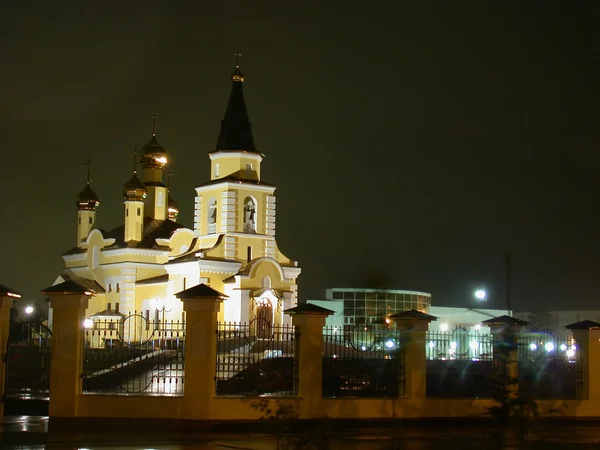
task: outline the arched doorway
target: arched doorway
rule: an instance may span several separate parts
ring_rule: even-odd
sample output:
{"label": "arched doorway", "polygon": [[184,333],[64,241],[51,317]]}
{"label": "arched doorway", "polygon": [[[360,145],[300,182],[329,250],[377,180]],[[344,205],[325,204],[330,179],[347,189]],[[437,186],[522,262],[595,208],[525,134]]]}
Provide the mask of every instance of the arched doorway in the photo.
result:
{"label": "arched doorway", "polygon": [[253,330],[258,339],[270,339],[272,334],[273,318],[273,306],[271,300],[264,297],[256,299],[256,305],[254,325],[255,330]]}

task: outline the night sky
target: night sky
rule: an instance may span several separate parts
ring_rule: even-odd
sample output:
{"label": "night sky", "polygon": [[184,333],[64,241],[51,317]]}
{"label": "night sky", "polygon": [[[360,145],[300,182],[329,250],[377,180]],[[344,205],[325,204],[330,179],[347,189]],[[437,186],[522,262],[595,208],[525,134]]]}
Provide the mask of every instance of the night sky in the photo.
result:
{"label": "night sky", "polygon": [[277,236],[280,249],[301,265],[300,299],[322,297],[326,288],[382,283],[390,288],[431,291],[435,305],[475,305],[469,289],[482,283],[491,291],[491,306],[504,306],[504,252],[512,255],[512,303],[515,310],[599,308],[600,242],[598,228],[600,63],[599,2],[384,1],[220,2],[76,2],[12,0],[0,3],[0,143],[2,154],[2,193],[0,282],[36,299],[40,290],[53,283],[62,265],[60,254],[76,244],[76,196],[86,184],[84,160],[91,157],[93,186],[101,201],[97,226],[109,230],[123,222],[121,187],[130,178],[133,147],[149,141],[153,108],[159,113],[157,138],[171,154],[172,192],[181,209],[180,222],[192,226],[194,186],[209,180],[208,152],[214,149],[229,92],[237,47],[243,52],[241,67],[246,77],[245,92],[257,149],[268,155],[262,166],[264,181],[278,185]]}

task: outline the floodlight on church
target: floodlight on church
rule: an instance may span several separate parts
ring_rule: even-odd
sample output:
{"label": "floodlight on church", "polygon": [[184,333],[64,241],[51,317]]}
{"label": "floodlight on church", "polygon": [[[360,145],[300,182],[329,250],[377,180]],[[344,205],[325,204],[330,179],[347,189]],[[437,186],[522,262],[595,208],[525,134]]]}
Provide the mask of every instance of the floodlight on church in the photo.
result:
{"label": "floodlight on church", "polygon": [[545,350],[548,352],[552,352],[555,348],[554,344],[551,342],[549,342],[545,344]]}
{"label": "floodlight on church", "polygon": [[393,349],[395,345],[394,341],[392,340],[387,340],[385,344],[387,349]]}
{"label": "floodlight on church", "polygon": [[560,349],[561,351],[565,351],[567,350],[567,346],[565,344],[561,344]]}
{"label": "floodlight on church", "polygon": [[530,346],[529,345],[531,351],[535,351],[537,348],[537,344],[533,343],[531,343]]}
{"label": "floodlight on church", "polygon": [[83,323],[85,329],[91,329],[93,326],[93,322],[92,320],[88,318],[89,319],[85,319]]}
{"label": "floodlight on church", "polygon": [[25,313],[29,315],[33,313],[34,309],[32,306],[27,306],[25,309]]}

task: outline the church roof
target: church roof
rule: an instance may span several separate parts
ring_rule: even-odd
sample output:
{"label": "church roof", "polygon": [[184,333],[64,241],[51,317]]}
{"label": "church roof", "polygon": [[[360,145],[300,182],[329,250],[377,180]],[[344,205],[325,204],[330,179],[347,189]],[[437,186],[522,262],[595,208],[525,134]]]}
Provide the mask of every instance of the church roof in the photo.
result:
{"label": "church roof", "polygon": [[99,198],[95,192],[92,189],[89,182],[88,182],[83,190],[77,195],[76,203],[79,209],[96,209],[99,203]]}
{"label": "church roof", "polygon": [[232,86],[226,111],[221,123],[221,128],[215,151],[245,150],[255,152],[256,150],[244,97],[243,88],[244,77],[238,65],[232,75]]}
{"label": "church roof", "polygon": [[162,274],[164,275],[160,275],[136,281],[136,285],[144,285],[160,283],[164,283],[168,282],[169,278],[169,274]]}
{"label": "church roof", "polygon": [[[160,246],[156,243],[156,239],[169,239],[176,229],[184,228],[184,226],[170,220],[157,220],[148,217],[144,219],[144,227],[141,241],[136,241],[124,242],[124,224],[109,231],[100,230],[105,238],[114,238],[115,242],[110,246],[106,247],[102,250],[107,250],[119,248],[134,248],[149,249],[168,250],[168,248]],[[62,254],[63,256],[81,253],[83,253],[87,250],[78,247],[74,247]]]}
{"label": "church roof", "polygon": [[208,298],[216,298],[225,299],[229,297],[203,283],[202,283],[195,286],[175,294],[176,297],[182,299]]}
{"label": "church roof", "polygon": [[41,293],[45,295],[52,294],[62,294],[67,295],[72,294],[91,295],[104,292],[104,290],[95,280],[78,279],[75,280],[70,279],[58,284],[49,287],[42,290]]}
{"label": "church roof", "polygon": [[142,233],[142,237],[141,241],[136,241],[124,242],[124,224],[103,234],[105,238],[114,238],[116,242],[112,245],[104,248],[106,250],[116,248],[132,248],[155,249],[167,249],[156,244],[156,239],[166,239],[170,238],[174,231],[180,228],[184,228],[184,226],[170,220],[158,220],[147,217],[144,220],[144,227]]}
{"label": "church roof", "polygon": [[125,314],[111,310],[107,309],[93,314],[88,317],[125,317]]}
{"label": "church roof", "polygon": [[0,284],[0,296],[2,296],[21,297],[21,294],[20,294],[12,289],[4,285]]}

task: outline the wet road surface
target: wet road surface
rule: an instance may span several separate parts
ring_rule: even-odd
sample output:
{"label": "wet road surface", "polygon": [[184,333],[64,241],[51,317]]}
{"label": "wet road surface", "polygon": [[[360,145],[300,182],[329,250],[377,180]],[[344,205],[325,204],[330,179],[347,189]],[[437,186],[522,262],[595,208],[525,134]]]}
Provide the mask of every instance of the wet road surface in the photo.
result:
{"label": "wet road surface", "polygon": [[[277,450],[277,440],[274,436],[261,433],[212,432],[199,430],[175,430],[163,429],[154,422],[148,425],[147,433],[139,430],[113,429],[99,421],[98,430],[88,428],[84,431],[73,429],[49,430],[48,417],[22,416],[7,416],[0,423],[0,440],[2,449],[47,449],[76,450],[95,449],[199,450]],[[337,432],[331,436],[329,448],[333,450],[386,450],[394,448],[405,450],[445,450],[458,449],[462,450],[496,448],[485,428],[464,425],[448,427],[409,427],[395,430],[371,428],[350,430],[346,432]],[[550,427],[544,434],[544,443],[537,437],[530,448],[554,450],[600,448],[600,424],[583,425],[563,425]],[[306,444],[295,448],[309,448]],[[395,447],[399,441],[401,446]]]}

